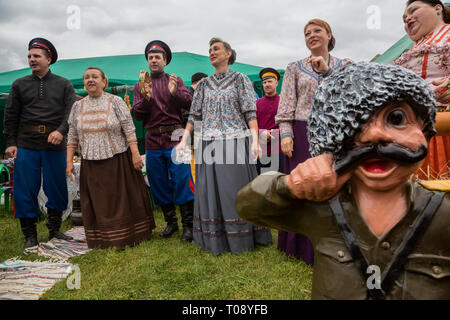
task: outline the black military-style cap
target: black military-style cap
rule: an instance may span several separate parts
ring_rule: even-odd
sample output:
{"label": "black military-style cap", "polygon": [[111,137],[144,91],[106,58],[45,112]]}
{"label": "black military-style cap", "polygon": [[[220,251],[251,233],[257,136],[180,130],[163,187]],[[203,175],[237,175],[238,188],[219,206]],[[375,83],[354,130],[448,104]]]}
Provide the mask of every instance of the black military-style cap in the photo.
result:
{"label": "black military-style cap", "polygon": [[45,50],[48,52],[51,59],[51,63],[49,64],[52,64],[56,62],[58,57],[57,51],[56,49],[51,42],[43,38],[34,38],[29,42],[28,49],[29,50],[33,48],[37,48]]}
{"label": "black military-style cap", "polygon": [[158,40],[154,40],[154,41],[149,42],[145,48],[145,56],[147,61],[148,59],[148,53],[153,52],[160,52],[165,54],[166,58],[166,64],[167,66],[170,62],[172,58],[172,54],[170,49],[168,45],[162,41]]}
{"label": "black military-style cap", "polygon": [[274,78],[278,81],[279,81],[281,77],[279,72],[273,68],[265,68],[261,70],[259,74],[260,79],[263,81],[269,78]]}

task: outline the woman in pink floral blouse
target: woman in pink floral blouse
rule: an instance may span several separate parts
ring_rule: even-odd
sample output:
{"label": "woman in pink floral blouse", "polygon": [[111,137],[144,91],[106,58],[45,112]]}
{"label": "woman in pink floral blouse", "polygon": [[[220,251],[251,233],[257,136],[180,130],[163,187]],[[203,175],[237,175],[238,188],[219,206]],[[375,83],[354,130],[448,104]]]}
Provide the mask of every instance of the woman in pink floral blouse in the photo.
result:
{"label": "woman in pink floral blouse", "polygon": [[104,92],[108,82],[104,73],[100,68],[91,67],[86,70],[83,76],[84,83],[88,96],[74,103],[68,120],[69,126],[67,149],[67,164],[66,175],[72,179],[73,165],[72,161],[75,150],[79,145],[82,157],[80,173],[80,194],[81,208],[88,248],[105,248],[113,246],[123,249],[127,246],[133,246],[151,237],[152,231],[155,227],[150,198],[141,170],[143,162],[138,150],[135,129],[130,112],[126,104],[120,97]]}
{"label": "woman in pink floral blouse", "polygon": [[440,0],[409,0],[403,16],[405,30],[414,43],[410,50],[400,56],[394,63],[411,70],[425,79],[434,91],[436,96],[438,111],[436,126],[439,134],[430,140],[428,150],[428,155],[418,173],[418,178],[428,180],[450,178],[450,136],[442,134],[439,130],[441,112],[450,111],[450,23],[450,7],[445,7]]}
{"label": "woman in pink floral blouse", "polygon": [[[329,52],[334,48],[335,42],[329,23],[319,19],[313,19],[306,24],[304,31],[306,45],[311,52],[310,56],[298,61],[289,63],[285,71],[278,111],[275,119],[280,128],[282,150],[285,155],[285,173],[289,173],[300,163],[310,158],[309,145],[307,138],[307,122],[316,90],[324,78],[336,72],[353,61],[346,59],[340,59],[330,55]],[[290,255],[301,258],[308,264],[313,264],[313,248],[309,239],[303,235],[279,231],[278,248]]]}

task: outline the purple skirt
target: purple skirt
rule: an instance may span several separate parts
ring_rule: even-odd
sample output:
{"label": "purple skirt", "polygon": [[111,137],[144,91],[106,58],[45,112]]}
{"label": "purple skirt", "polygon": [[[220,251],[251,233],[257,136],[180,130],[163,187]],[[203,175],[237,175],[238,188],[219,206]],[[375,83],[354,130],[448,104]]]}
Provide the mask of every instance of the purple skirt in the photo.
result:
{"label": "purple skirt", "polygon": [[[307,264],[312,265],[314,260],[314,250],[311,242],[305,235],[282,231],[278,231],[278,249],[285,252],[287,256],[292,256],[304,260]],[[294,143],[293,158],[285,157],[284,168],[284,173],[288,174],[299,164],[311,157],[309,150],[309,143],[307,137],[307,121],[294,121],[293,123]]]}

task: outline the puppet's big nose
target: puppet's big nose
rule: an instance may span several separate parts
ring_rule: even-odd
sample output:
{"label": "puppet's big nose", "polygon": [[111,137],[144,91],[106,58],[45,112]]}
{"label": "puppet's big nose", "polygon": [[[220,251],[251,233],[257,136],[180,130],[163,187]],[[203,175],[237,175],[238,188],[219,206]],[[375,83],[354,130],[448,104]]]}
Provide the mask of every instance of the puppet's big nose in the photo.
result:
{"label": "puppet's big nose", "polygon": [[368,127],[367,129],[362,131],[360,137],[360,142],[363,143],[371,143],[375,144],[386,143],[391,143],[393,142],[393,138],[390,133],[386,131],[383,126],[381,126],[377,123],[372,122]]}

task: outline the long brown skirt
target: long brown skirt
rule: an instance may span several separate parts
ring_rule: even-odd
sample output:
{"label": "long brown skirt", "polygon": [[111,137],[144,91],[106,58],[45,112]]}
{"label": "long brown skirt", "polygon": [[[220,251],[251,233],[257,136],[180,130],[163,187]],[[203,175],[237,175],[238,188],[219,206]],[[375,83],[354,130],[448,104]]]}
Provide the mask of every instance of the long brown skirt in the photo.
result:
{"label": "long brown skirt", "polygon": [[80,196],[81,208],[88,248],[105,248],[114,246],[123,249],[127,246],[133,246],[144,240],[150,239],[155,225],[151,204],[150,196],[142,174],[133,168],[130,148],[126,152],[116,155],[112,158],[104,160],[82,160],[80,171]]}

